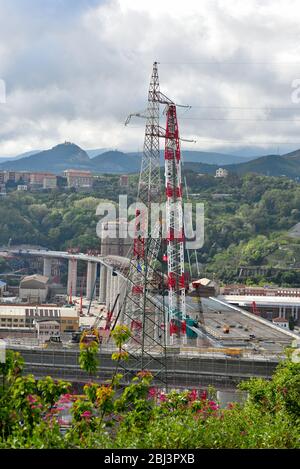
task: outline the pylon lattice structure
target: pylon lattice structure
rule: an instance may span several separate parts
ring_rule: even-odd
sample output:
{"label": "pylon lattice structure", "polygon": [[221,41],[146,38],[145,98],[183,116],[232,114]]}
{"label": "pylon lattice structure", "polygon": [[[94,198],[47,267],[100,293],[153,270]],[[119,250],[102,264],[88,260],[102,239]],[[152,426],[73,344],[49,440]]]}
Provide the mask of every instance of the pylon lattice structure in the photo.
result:
{"label": "pylon lattice structure", "polygon": [[127,288],[125,300],[122,308],[121,321],[128,325],[131,331],[131,340],[124,346],[129,355],[129,361],[124,364],[124,379],[134,369],[144,370],[151,369],[157,382],[162,386],[166,387],[166,326],[165,322],[167,314],[166,307],[150,292],[157,289],[159,284],[163,283],[161,271],[155,268],[161,247],[161,221],[157,221],[150,232],[149,214],[152,202],[160,203],[161,194],[159,137],[162,132],[159,126],[159,114],[160,94],[157,64],[154,62],[148,95],[148,106],[146,116],[146,125],[143,154],[138,191],[133,249],[127,281]]}
{"label": "pylon lattice structure", "polygon": [[[167,388],[166,348],[169,338],[169,321],[175,317],[180,321],[185,318],[184,264],[180,153],[178,129],[175,104],[160,92],[157,66],[154,62],[148,96],[148,107],[146,115],[146,124],[143,157],[141,167],[138,192],[133,250],[127,281],[127,290],[122,310],[121,321],[129,326],[131,333],[131,340],[124,346],[129,355],[129,361],[123,366],[125,375],[137,369],[142,370],[149,370],[153,373],[155,382],[159,385]],[[157,265],[161,261],[162,235],[162,221],[161,216],[154,224],[150,223],[152,204],[161,202],[160,160],[159,141],[161,137],[166,139],[165,153],[166,157],[166,165],[170,174],[166,185],[167,201],[166,212],[167,230],[170,235],[168,241],[168,266],[169,306],[164,304],[164,295],[158,298],[157,291],[164,288],[165,278],[161,266]],[[167,131],[159,126],[159,104],[167,105]],[[178,224],[181,235],[174,231]],[[170,193],[171,187],[175,187],[171,197]],[[171,206],[171,200],[176,207]]]}
{"label": "pylon lattice structure", "polygon": [[185,283],[184,260],[184,233],[181,174],[181,156],[176,106],[172,104],[168,106],[167,113],[167,119],[165,143],[165,177],[166,199],[167,250],[168,274],[168,285],[169,291],[168,295],[169,309],[170,335],[173,340],[173,333],[179,338],[181,334],[185,337],[186,331]]}

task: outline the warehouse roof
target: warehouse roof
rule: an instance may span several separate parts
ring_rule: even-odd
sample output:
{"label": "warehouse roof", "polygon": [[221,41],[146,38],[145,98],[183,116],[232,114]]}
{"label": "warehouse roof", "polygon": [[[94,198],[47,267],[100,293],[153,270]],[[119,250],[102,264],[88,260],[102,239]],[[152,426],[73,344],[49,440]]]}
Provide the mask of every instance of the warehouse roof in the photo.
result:
{"label": "warehouse roof", "polygon": [[49,278],[43,275],[37,274],[33,274],[35,275],[25,276],[21,281],[21,285],[23,282],[32,281],[36,281],[42,283],[47,284]]}
{"label": "warehouse roof", "polygon": [[252,305],[254,300],[257,305],[262,305],[262,306],[266,305],[275,306],[283,305],[300,306],[300,297],[280,296],[269,296],[247,295],[220,295],[218,298],[227,302],[239,304],[240,306],[247,305]]}

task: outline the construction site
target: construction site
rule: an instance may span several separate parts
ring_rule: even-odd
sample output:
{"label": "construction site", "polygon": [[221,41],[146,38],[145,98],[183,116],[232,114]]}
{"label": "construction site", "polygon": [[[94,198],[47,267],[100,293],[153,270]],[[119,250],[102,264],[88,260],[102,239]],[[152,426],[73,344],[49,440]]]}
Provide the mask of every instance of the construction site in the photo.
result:
{"label": "construction site", "polygon": [[[198,278],[192,278],[186,270],[191,255],[186,248],[183,201],[188,200],[181,174],[181,141],[177,111],[177,106],[188,107],[174,102],[160,91],[157,62],[153,66],[148,94],[148,106],[144,113],[131,113],[124,124],[129,126],[132,119],[144,119],[146,123],[137,202],[149,212],[146,217],[142,207],[136,209],[134,223],[135,236],[133,240],[118,236],[121,224],[128,223],[121,219],[111,222],[118,226],[116,239],[103,238],[100,252],[81,253],[80,249],[61,252],[45,249],[8,247],[7,254],[17,257],[38,258],[43,261],[43,276],[23,280],[19,295],[23,302],[2,301],[0,305],[0,337],[6,340],[9,347],[21,350],[25,360],[27,372],[34,372],[37,377],[46,374],[83,382],[89,378],[78,366],[79,345],[80,341],[97,341],[100,347],[101,371],[97,380],[106,380],[112,372],[113,364],[109,358],[114,347],[110,334],[118,324],[127,325],[131,335],[123,350],[129,354],[129,360],[121,364],[124,382],[128,382],[136,371],[149,370],[154,374],[155,383],[165,388],[169,386],[182,387],[211,384],[231,387],[241,380],[251,376],[270,377],[280,359],[284,357],[285,348],[300,343],[300,336],[297,330],[292,331],[282,325],[287,320],[280,311],[281,322],[258,313],[250,299],[248,307],[244,309],[242,302],[221,294],[217,285],[208,279],[202,279],[200,270]],[[58,298],[56,303],[47,303],[47,289],[53,275],[53,262],[68,262],[67,292]],[[149,221],[152,204],[165,204],[165,212],[151,230]],[[77,268],[79,261],[87,265],[85,283],[81,282],[78,289]],[[164,147],[164,181],[161,176],[160,159],[160,140]],[[292,313],[297,324],[300,298],[295,298]],[[160,123],[161,107],[166,121],[163,127]],[[101,229],[108,230],[107,222]]]}

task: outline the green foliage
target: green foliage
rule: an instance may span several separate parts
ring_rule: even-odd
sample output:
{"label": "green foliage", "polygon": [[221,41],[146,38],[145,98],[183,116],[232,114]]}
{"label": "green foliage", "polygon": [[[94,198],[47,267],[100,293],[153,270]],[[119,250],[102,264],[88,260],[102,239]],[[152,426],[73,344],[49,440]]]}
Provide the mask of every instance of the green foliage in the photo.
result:
{"label": "green foliage", "polygon": [[271,381],[266,381],[262,379],[254,378],[240,384],[240,389],[248,391],[249,395],[249,400],[255,407],[259,408],[261,412],[276,413],[280,411],[285,411],[294,419],[300,423],[300,363],[294,363],[289,359],[279,364]]}
{"label": "green foliage", "polygon": [[55,381],[48,375],[47,377],[40,379],[37,384],[37,388],[38,392],[43,400],[44,403],[53,406],[54,404],[62,394],[66,393],[70,390],[71,384],[67,382],[61,380]]}
{"label": "green foliage", "polygon": [[117,325],[112,332],[111,335],[115,343],[118,347],[120,347],[128,341],[131,336],[131,333],[129,328],[125,325]]}
{"label": "green foliage", "polygon": [[[11,351],[5,370],[6,381],[1,393],[0,420],[0,448],[150,448],[161,449],[226,448],[300,448],[300,365],[293,362],[288,358],[278,366],[271,380],[257,379],[250,379],[241,384],[240,388],[248,391],[248,399],[242,404],[231,403],[227,408],[220,408],[215,398],[215,391],[212,387],[202,393],[196,390],[174,391],[167,393],[152,386],[153,375],[145,370],[138,372],[130,384],[124,387],[120,386],[121,374],[115,377],[114,383],[106,384],[90,383],[84,387],[84,394],[80,396],[65,393],[69,388],[69,384],[62,381],[55,382],[49,376],[37,382],[32,375],[22,377],[19,373],[15,374],[16,364],[20,362],[20,356]],[[61,432],[62,422],[60,414],[66,407],[70,409],[73,419],[63,435]]]}
{"label": "green foliage", "polygon": [[[186,172],[189,193],[193,194],[193,202],[205,202],[205,243],[198,253],[198,259],[208,276],[214,274],[223,282],[234,282],[238,280],[239,269],[240,265],[259,265],[270,266],[270,271],[263,277],[250,279],[254,283],[270,281],[285,286],[296,286],[300,283],[300,240],[287,238],[287,231],[300,220],[300,184],[283,177],[269,177],[251,174],[243,176],[231,175],[227,178],[215,178],[210,175],[199,176],[191,171]],[[0,243],[6,245],[11,237],[13,244],[24,243],[37,244],[60,250],[78,246],[83,250],[99,249],[100,241],[95,231],[99,218],[96,214],[97,203],[109,200],[117,202],[120,191],[119,176],[101,175],[96,182],[92,195],[69,191],[26,193],[13,192],[0,202]],[[129,186],[126,190],[129,204],[135,200],[137,185],[137,175],[131,175]],[[192,253],[193,270],[196,276],[195,258]],[[6,265],[0,265],[0,269],[8,270]],[[275,273],[271,271],[271,267],[278,269]],[[222,197],[225,193],[230,197]]]}
{"label": "green foliage", "polygon": [[80,367],[88,373],[91,374],[96,374],[99,360],[98,359],[98,354],[99,344],[95,341],[90,342],[92,343],[87,343],[81,342],[80,344],[80,348],[79,363]]}

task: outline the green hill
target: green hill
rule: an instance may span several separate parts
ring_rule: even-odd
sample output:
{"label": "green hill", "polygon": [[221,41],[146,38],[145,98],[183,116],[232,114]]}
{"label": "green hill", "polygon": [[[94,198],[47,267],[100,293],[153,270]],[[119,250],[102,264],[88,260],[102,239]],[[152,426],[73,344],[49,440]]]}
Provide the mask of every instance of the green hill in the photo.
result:
{"label": "green hill", "polygon": [[[249,173],[255,173],[270,176],[285,176],[291,178],[300,178],[300,152],[294,156],[286,155],[278,156],[280,155],[266,155],[247,162],[237,164],[225,165],[221,166],[234,174],[243,175]],[[209,174],[214,174],[219,165],[196,163],[191,163],[189,162],[184,165],[185,169],[191,170],[195,172]]]}
{"label": "green hill", "polygon": [[21,159],[12,161],[7,161],[1,164],[0,167],[2,170],[27,171],[46,171],[56,173],[58,174],[67,169],[73,168],[82,169],[89,169],[90,159],[86,152],[76,145],[72,143],[65,143],[57,145],[51,149],[43,151]]}

